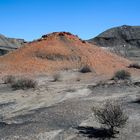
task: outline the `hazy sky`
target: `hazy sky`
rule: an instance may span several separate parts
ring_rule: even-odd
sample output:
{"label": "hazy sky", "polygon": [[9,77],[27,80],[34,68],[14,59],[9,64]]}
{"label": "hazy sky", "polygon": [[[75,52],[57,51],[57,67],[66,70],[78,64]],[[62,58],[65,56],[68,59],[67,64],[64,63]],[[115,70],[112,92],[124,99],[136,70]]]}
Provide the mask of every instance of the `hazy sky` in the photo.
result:
{"label": "hazy sky", "polygon": [[111,27],[123,25],[125,24],[130,25],[140,25],[140,0],[0,0],[0,33],[10,37],[14,37],[23,38],[27,40],[32,40],[38,38],[43,34],[44,34],[56,31],[68,31],[73,33],[77,35],[83,39],[88,39],[93,37],[97,35],[103,31]]}

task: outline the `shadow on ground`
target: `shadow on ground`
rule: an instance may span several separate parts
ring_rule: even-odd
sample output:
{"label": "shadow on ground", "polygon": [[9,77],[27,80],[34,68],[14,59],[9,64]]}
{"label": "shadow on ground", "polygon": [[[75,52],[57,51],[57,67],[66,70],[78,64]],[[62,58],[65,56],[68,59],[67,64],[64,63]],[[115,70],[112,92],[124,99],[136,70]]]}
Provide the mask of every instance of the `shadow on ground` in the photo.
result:
{"label": "shadow on ground", "polygon": [[132,103],[140,104],[140,98],[138,99],[137,99],[131,102]]}
{"label": "shadow on ground", "polygon": [[113,134],[110,134],[108,129],[102,128],[98,128],[90,127],[86,126],[86,127],[81,126],[83,127],[79,127],[75,128],[79,131],[79,134],[81,134],[86,137],[91,138],[97,138],[99,140],[104,140],[108,139],[108,140],[112,138],[115,138]]}

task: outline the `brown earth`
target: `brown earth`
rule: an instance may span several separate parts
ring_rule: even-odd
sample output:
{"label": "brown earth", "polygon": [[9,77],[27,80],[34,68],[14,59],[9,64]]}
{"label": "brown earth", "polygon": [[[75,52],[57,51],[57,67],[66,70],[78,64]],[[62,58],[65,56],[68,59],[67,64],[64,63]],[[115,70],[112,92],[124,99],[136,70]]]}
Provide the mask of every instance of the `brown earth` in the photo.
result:
{"label": "brown earth", "polygon": [[80,39],[76,36],[66,32],[56,32],[54,33],[42,36],[42,38],[29,43],[24,47],[20,48],[19,49],[4,56],[0,56],[0,71],[1,75],[10,74],[32,74],[47,73],[51,73],[59,70],[72,69],[78,69],[85,65],[89,65],[94,71],[97,74],[105,74],[109,75],[120,69],[126,69],[127,67],[131,62],[128,60],[111,53],[104,50],[94,45],[92,45]]}

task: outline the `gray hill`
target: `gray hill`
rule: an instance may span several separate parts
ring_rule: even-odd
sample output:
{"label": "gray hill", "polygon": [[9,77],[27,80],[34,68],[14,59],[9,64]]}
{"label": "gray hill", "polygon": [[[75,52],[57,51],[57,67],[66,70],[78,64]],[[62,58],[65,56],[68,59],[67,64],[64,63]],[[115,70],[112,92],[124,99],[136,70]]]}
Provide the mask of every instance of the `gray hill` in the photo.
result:
{"label": "gray hill", "polygon": [[140,49],[140,26],[132,26],[124,25],[122,26],[109,29],[104,32],[100,34],[96,37],[92,39],[91,39],[87,41],[93,44],[96,44],[103,47],[125,46],[134,47],[132,46],[139,47]]}
{"label": "gray hill", "polygon": [[130,59],[140,62],[140,26],[133,26],[123,25],[123,26],[112,28],[107,30],[100,34],[96,37],[89,40],[88,41],[89,43],[94,44],[95,44],[106,49],[110,50],[110,51],[122,56],[128,57]]}
{"label": "gray hill", "polygon": [[18,39],[12,38],[8,38],[3,35],[0,34],[0,55],[3,55],[9,52],[10,51],[12,51],[19,48],[25,43],[24,39]]}

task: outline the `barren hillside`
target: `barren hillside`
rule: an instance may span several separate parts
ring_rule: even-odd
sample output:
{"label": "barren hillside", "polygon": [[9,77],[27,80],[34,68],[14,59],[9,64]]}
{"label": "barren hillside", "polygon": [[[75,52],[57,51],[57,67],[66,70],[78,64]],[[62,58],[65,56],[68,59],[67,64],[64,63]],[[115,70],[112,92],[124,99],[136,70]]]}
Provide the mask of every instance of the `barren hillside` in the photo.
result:
{"label": "barren hillside", "polygon": [[112,28],[107,30],[100,34],[96,37],[89,40],[88,41],[89,43],[99,45],[97,46],[104,47],[106,49],[111,50],[111,51],[123,56],[128,57],[130,59],[140,62],[140,26],[134,26],[122,25],[124,26],[116,27]]}
{"label": "barren hillside", "polygon": [[92,45],[84,41],[83,41],[76,36],[69,33],[63,32],[56,32],[51,34],[45,35],[41,38],[35,41],[29,43],[24,47],[21,48],[16,51],[12,52],[7,55],[0,58],[0,65],[1,63],[0,70],[1,74],[8,74],[33,73],[37,73],[54,72],[59,70],[68,69],[79,69],[85,65],[89,65],[96,74],[111,74],[118,69],[122,69],[126,68],[129,64],[130,62],[127,60],[118,56],[105,51],[102,49],[94,45]]}

